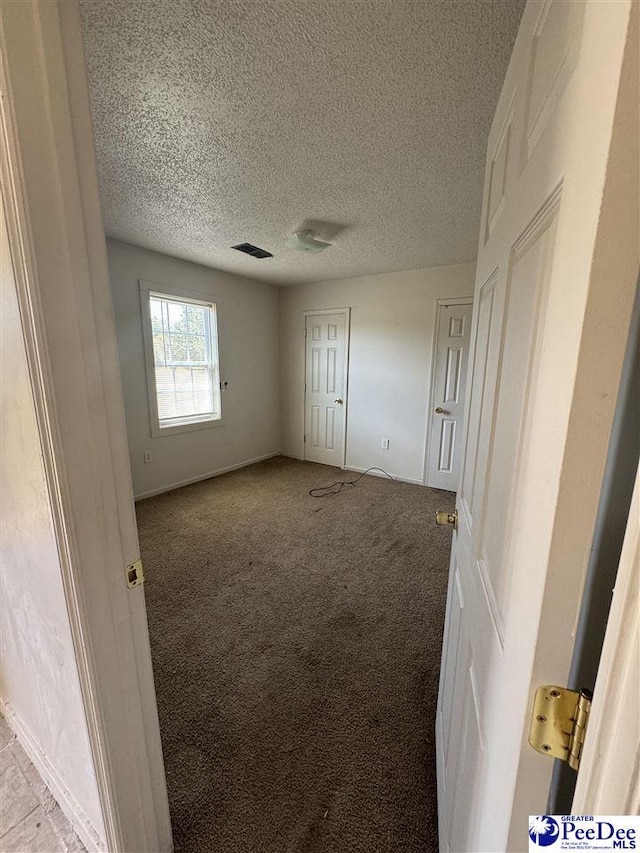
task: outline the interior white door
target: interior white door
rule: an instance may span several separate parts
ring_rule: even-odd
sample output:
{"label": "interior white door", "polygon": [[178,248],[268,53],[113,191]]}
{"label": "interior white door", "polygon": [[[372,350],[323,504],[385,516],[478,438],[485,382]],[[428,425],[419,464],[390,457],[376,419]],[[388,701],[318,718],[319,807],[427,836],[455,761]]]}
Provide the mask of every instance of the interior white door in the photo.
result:
{"label": "interior white door", "polygon": [[307,316],[305,323],[305,417],[304,456],[306,460],[339,467],[344,466],[344,444],[346,413],[346,344],[348,316],[346,312]]}
{"label": "interior white door", "polygon": [[442,851],[517,851],[527,848],[527,815],[544,813],[553,762],[528,746],[529,715],[536,686],[566,683],[573,649],[573,636],[592,536],[638,270],[638,207],[637,2],[530,2],[526,6],[489,139],[473,319],[463,470],[457,499],[458,531],[454,531],[437,721],[437,752],[440,842]]}
{"label": "interior white door", "polygon": [[472,309],[472,303],[438,305],[436,354],[433,368],[432,401],[430,420],[426,485],[435,488],[456,491],[458,487],[462,448],[463,417]]}

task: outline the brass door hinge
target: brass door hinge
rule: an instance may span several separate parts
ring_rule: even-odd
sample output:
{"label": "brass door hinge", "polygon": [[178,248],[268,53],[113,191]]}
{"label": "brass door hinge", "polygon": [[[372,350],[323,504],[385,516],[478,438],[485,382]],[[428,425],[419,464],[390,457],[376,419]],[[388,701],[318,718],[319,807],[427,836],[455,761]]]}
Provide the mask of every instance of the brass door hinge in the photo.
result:
{"label": "brass door hinge", "polygon": [[435,510],[436,524],[440,526],[453,526],[457,531],[458,525],[458,510],[448,511]]}
{"label": "brass door hinge", "polygon": [[536,692],[529,736],[530,745],[539,752],[564,761],[575,770],[578,770],[591,706],[591,694],[588,690],[574,691],[560,686],[541,686]]}
{"label": "brass door hinge", "polygon": [[131,588],[135,587],[144,583],[144,576],[143,571],[142,562],[139,558],[136,562],[127,566],[125,570],[126,574],[128,587]]}

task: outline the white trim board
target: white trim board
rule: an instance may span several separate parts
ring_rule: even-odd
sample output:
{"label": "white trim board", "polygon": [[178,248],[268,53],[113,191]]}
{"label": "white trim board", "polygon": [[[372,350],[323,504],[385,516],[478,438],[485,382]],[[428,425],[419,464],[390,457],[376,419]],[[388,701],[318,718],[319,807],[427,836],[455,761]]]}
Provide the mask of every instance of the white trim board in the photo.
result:
{"label": "white trim board", "polygon": [[235,464],[214,470],[204,474],[155,489],[150,490],[134,496],[136,502],[144,499],[175,490],[179,488],[212,478],[236,470],[282,455],[280,451],[276,451]]}
{"label": "white trim board", "polygon": [[[401,482],[413,485],[424,487],[422,480],[403,477],[395,474],[389,471],[389,475],[397,482]],[[343,469],[331,466],[323,466],[330,470],[350,472],[362,474],[368,469],[346,465]],[[306,460],[299,456],[295,456],[290,453],[281,453],[283,457],[305,462]],[[371,471],[370,474],[384,479],[388,479],[384,474]],[[309,462],[309,464],[322,464],[320,463]]]}
{"label": "white trim board", "polygon": [[[390,471],[386,472],[392,477],[393,481],[407,483],[412,485],[416,485],[424,487],[424,483],[418,479],[408,478],[397,475]],[[346,466],[345,470],[361,474],[368,470],[367,468],[363,468],[350,466]],[[390,479],[378,471],[375,470],[369,471],[369,475],[379,477],[385,479]],[[374,467],[379,468],[379,465]]]}
{"label": "white trim board", "polygon": [[0,712],[11,729],[14,733],[25,752],[61,809],[72,825],[74,830],[90,853],[102,853],[106,850],[91,822],[71,793],[64,784],[57,771],[46,754],[42,752],[37,739],[26,724],[9,703],[0,698]]}

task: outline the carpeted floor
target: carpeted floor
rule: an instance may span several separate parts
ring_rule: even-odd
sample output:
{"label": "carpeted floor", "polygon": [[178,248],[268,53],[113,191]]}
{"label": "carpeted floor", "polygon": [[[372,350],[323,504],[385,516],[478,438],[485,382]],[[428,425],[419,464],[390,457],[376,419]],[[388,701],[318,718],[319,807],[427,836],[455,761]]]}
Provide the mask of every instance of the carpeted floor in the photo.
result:
{"label": "carpeted floor", "polygon": [[453,494],[367,476],[335,496],[313,500],[308,489],[357,475],[324,466],[278,458],[141,502],[137,506],[152,652],[175,845],[177,853],[426,853],[437,850],[434,726],[451,533],[434,525],[433,509],[453,507]]}

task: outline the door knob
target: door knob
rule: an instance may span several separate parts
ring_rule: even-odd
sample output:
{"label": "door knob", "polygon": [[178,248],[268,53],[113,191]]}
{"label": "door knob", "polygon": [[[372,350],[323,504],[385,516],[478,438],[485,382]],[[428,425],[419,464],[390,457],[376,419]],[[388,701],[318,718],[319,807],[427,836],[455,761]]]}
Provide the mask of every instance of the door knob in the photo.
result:
{"label": "door knob", "polygon": [[453,526],[457,531],[458,523],[458,513],[456,509],[453,512],[436,510],[435,512],[436,520],[436,524],[440,526]]}
{"label": "door knob", "polygon": [[434,409],[434,412],[438,414],[442,414],[446,413],[444,409],[441,407],[439,406]]}
{"label": "door knob", "polygon": [[343,404],[343,400],[340,398],[339,398],[334,401],[337,404]]}

